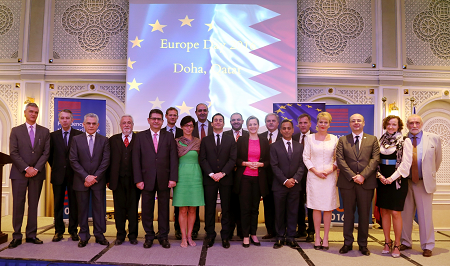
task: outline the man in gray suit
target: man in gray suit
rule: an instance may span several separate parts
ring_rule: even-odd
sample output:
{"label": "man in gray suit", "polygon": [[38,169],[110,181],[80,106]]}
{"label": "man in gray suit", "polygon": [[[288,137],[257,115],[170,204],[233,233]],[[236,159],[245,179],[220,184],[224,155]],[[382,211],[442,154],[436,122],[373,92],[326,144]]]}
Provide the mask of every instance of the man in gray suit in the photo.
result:
{"label": "man in gray suit", "polygon": [[343,198],[344,216],[345,216],[343,233],[344,237],[344,245],[338,252],[344,254],[351,250],[354,239],[353,235],[354,223],[354,213],[357,206],[359,218],[358,223],[358,243],[360,252],[364,255],[369,256],[370,252],[367,247],[367,243],[369,224],[371,217],[370,211],[374,190],[377,186],[376,176],[376,172],[380,159],[379,145],[376,137],[363,133],[365,123],[363,115],[358,114],[353,114],[350,118],[350,126],[352,133],[340,138],[336,150],[336,156],[337,164],[340,170],[337,185],[340,189],[342,200]]}
{"label": "man in gray suit", "polygon": [[421,247],[423,251],[423,256],[428,257],[432,256],[432,250],[435,245],[434,229],[432,217],[432,210],[433,194],[436,190],[436,173],[440,166],[442,159],[442,150],[440,137],[432,133],[422,131],[423,122],[421,117],[417,115],[411,115],[407,121],[407,125],[409,132],[408,136],[413,144],[413,161],[408,182],[408,191],[402,215],[403,222],[402,235],[402,243],[399,250],[412,249],[412,238],[413,218],[417,210]]}
{"label": "man in gray suit", "polygon": [[78,247],[85,247],[90,239],[88,220],[89,206],[89,198],[92,197],[92,211],[94,226],[94,235],[96,239],[96,243],[103,245],[109,245],[109,242],[105,239],[104,234],[106,231],[106,208],[105,204],[106,190],[106,178],[105,173],[109,165],[110,159],[110,150],[108,138],[97,133],[99,125],[99,120],[97,115],[93,113],[85,114],[83,124],[86,133],[73,137],[69,156],[71,165],[74,171],[73,189],[76,191],[76,195],[78,207],[78,217],[80,228],[79,234],[80,240]]}
{"label": "man in gray suit", "polygon": [[44,243],[36,237],[37,227],[37,209],[43,182],[45,178],[45,165],[48,159],[50,151],[50,134],[48,129],[36,124],[39,111],[38,106],[34,103],[28,103],[24,112],[26,121],[25,123],[12,129],[10,137],[10,155],[12,162],[10,177],[12,185],[13,201],[13,214],[12,219],[14,231],[13,235],[13,239],[9,245],[9,248],[14,248],[22,243],[22,236],[21,229],[27,192],[28,189],[28,215],[26,231],[26,242],[37,244]]}

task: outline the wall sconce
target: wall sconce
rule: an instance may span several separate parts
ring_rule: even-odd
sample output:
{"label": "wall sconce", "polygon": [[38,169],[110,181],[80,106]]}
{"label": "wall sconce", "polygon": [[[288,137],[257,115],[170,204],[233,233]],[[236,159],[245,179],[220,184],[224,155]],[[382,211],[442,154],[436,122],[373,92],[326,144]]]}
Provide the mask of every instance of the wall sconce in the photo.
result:
{"label": "wall sconce", "polygon": [[29,97],[26,98],[28,99],[24,101],[24,104],[35,103],[35,98]]}
{"label": "wall sconce", "polygon": [[15,83],[15,88],[20,88],[20,83]]}
{"label": "wall sconce", "polygon": [[389,115],[392,115],[399,116],[399,109],[396,105],[396,104],[395,100],[394,103],[390,104],[389,103],[388,110]]}

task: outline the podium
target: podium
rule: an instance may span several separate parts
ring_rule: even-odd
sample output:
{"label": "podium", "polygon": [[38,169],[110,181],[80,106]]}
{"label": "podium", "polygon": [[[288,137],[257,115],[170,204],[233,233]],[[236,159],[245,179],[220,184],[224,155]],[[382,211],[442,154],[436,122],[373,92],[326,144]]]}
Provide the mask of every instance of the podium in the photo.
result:
{"label": "podium", "polygon": [[[3,178],[3,166],[6,164],[12,163],[12,161],[9,155],[5,154],[0,152],[0,179],[2,182]],[[1,197],[2,191],[2,187],[0,184],[0,244],[4,243],[8,241],[8,235],[2,232],[1,225],[1,217],[4,215],[1,213],[2,199],[2,195]]]}

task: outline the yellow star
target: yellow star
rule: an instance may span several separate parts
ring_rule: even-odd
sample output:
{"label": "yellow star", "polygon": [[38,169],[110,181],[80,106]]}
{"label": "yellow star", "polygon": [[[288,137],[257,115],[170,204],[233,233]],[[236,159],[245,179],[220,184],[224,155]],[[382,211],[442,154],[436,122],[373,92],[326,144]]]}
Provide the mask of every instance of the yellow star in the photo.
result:
{"label": "yellow star", "polygon": [[210,108],[212,104],[212,102],[210,101],[206,101],[208,104],[208,108]]}
{"label": "yellow star", "polygon": [[127,66],[132,69],[133,69],[133,66],[132,65],[137,61],[131,61],[131,60],[129,57],[128,60]]}
{"label": "yellow star", "polygon": [[213,29],[213,22],[209,23],[211,24],[204,24],[209,27],[208,30],[208,32]]}
{"label": "yellow star", "polygon": [[138,36],[136,36],[135,40],[128,40],[132,43],[133,43],[132,49],[133,48],[136,46],[141,47],[140,42],[144,41],[143,39],[141,40],[138,39]]}
{"label": "yellow star", "polygon": [[319,112],[323,111],[322,110],[318,108],[316,110]]}
{"label": "yellow star", "polygon": [[162,29],[168,25],[161,25],[158,20],[156,20],[155,24],[148,24],[153,27],[152,30],[152,32],[157,30],[163,33],[165,33],[162,31],[164,30]]}
{"label": "yellow star", "polygon": [[161,104],[165,102],[166,101],[160,101],[158,97],[154,100],[156,101],[148,101],[153,104],[152,109],[158,108],[162,109],[162,108]]}
{"label": "yellow star", "polygon": [[133,82],[127,82],[128,86],[129,84],[130,86],[129,90],[136,89],[138,91],[140,91],[138,86],[144,83],[137,83],[135,79],[133,79]]}
{"label": "yellow star", "polygon": [[280,109],[286,109],[286,106],[280,106]]}
{"label": "yellow star", "polygon": [[187,15],[186,16],[184,19],[180,19],[178,20],[182,22],[182,25],[179,27],[185,26],[183,25],[187,25],[191,27],[192,27],[191,24],[191,22],[195,19],[189,19]]}
{"label": "yellow star", "polygon": [[307,104],[307,108],[312,108],[312,106],[308,105]]}
{"label": "yellow star", "polygon": [[291,104],[285,104],[290,107],[293,105]]}
{"label": "yellow star", "polygon": [[183,104],[180,106],[176,106],[179,110],[180,108],[180,114],[178,115],[182,115],[184,113],[188,114],[189,115],[190,115],[190,111],[189,110],[194,108],[192,107],[190,107],[186,106],[185,102],[183,100]]}
{"label": "yellow star", "polygon": [[303,105],[300,104],[296,104],[300,107]]}
{"label": "yellow star", "polygon": [[283,114],[285,113],[280,109],[278,109],[275,113],[279,114],[281,112]]}

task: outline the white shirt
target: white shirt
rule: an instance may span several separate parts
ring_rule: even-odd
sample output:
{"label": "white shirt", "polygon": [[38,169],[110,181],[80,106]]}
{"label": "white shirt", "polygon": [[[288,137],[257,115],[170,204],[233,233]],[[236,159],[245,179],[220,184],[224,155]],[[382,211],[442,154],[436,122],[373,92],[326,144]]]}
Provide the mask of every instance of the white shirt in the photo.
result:
{"label": "white shirt", "polygon": [[221,136],[220,137],[220,141],[222,144],[223,137],[222,139],[223,133],[223,131],[220,133],[213,132],[213,135],[215,140],[216,146],[217,144],[217,135]]}
{"label": "white shirt", "polygon": [[156,137],[157,143],[159,143],[160,130],[156,132],[155,132],[154,132],[150,129],[152,139],[153,141],[154,135],[156,133],[157,134]]}
{"label": "white shirt", "polygon": [[[131,142],[132,138],[132,131],[128,136],[128,141]],[[122,137],[123,143],[125,141],[125,137],[126,135],[122,133]]]}
{"label": "white shirt", "polygon": [[363,137],[363,133],[364,134],[362,131],[359,135],[356,135],[356,134],[352,132],[353,138],[353,143],[357,142],[356,141],[356,136],[359,136],[359,146],[358,148],[360,149]]}
{"label": "white shirt", "polygon": [[[89,146],[90,134],[86,132],[86,135],[88,144]],[[92,134],[93,145],[94,143],[95,145],[95,140],[96,132]]]}
{"label": "white shirt", "polygon": [[307,130],[309,131],[304,134],[300,132],[299,144],[300,142],[301,144],[302,138],[305,134],[305,140],[304,138],[305,143],[303,143],[303,145],[305,144],[308,138],[306,137],[311,134],[310,130]]}
{"label": "white shirt", "polygon": [[[174,135],[174,139],[176,135],[176,126],[170,127],[167,125],[166,127],[166,131],[173,134]],[[172,132],[169,131],[172,129]]]}
{"label": "white shirt", "polygon": [[207,119],[204,123],[199,122],[201,121],[196,122],[198,123],[198,128],[199,136],[201,139],[201,134],[202,126],[200,125],[204,124],[204,128],[203,126],[205,132],[205,136],[208,136],[208,126],[209,124]]}
{"label": "white shirt", "polygon": [[237,132],[239,132],[239,136],[241,137],[243,133],[242,127],[240,130],[236,131],[232,129],[233,135],[234,135],[234,139],[236,140]]}
{"label": "white shirt", "polygon": [[29,135],[30,133],[30,129],[31,131],[30,126],[34,126],[33,127],[34,134],[36,134],[36,123],[32,125],[31,125],[26,122],[25,124],[26,124],[28,132]]}
{"label": "white shirt", "polygon": [[284,143],[287,153],[288,151],[288,146],[287,142],[290,142],[290,144],[292,152],[293,152],[293,141],[292,137],[291,140],[287,141],[289,140],[287,140],[283,137],[282,139]]}
{"label": "white shirt", "polygon": [[270,142],[270,134],[272,133],[272,143],[273,143],[277,140],[278,132],[279,134],[278,129],[274,130],[276,131],[270,132],[269,130],[267,136],[267,137]]}

